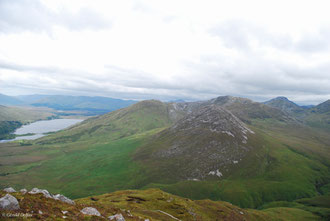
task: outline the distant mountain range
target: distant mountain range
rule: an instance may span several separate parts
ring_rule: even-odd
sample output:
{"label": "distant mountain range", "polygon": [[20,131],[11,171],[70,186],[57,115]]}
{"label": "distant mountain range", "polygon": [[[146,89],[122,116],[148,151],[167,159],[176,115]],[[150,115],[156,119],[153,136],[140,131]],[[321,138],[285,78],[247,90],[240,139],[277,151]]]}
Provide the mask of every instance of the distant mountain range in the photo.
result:
{"label": "distant mountain range", "polygon": [[54,95],[31,95],[13,96],[9,96],[0,94],[0,104],[5,105],[11,105],[18,106],[16,105],[24,106],[28,105],[38,107],[45,107],[52,108],[56,110],[71,111],[84,111],[86,114],[91,115],[101,114],[122,108],[126,107],[132,104],[136,103],[136,101],[130,100],[126,100],[103,97],[74,96]]}

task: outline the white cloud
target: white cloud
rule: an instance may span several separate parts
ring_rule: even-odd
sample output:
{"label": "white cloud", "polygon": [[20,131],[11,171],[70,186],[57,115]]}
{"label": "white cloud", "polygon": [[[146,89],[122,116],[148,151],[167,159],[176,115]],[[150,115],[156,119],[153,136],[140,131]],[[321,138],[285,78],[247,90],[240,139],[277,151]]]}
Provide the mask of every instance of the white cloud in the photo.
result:
{"label": "white cloud", "polygon": [[330,36],[330,16],[328,12],[327,1],[218,1],[214,0],[198,1],[159,1],[108,1],[104,0],[88,1],[63,0],[57,1],[47,0],[39,1],[20,0],[16,1],[2,0],[0,4],[0,93],[18,94],[23,93],[49,93],[99,95],[139,99],[148,98],[171,99],[175,98],[194,99],[204,99],[227,94],[263,100],[280,95],[286,96],[302,103],[309,102],[316,103],[330,98],[330,49],[328,40]]}

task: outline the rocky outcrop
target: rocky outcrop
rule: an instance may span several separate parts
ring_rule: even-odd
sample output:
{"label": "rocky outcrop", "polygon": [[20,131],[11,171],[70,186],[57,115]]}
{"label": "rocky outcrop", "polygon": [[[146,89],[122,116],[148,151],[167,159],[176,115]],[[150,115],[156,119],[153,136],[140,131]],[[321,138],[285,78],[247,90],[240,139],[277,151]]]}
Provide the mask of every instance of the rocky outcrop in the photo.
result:
{"label": "rocky outcrop", "polygon": [[0,209],[9,210],[16,210],[20,209],[19,203],[18,202],[16,198],[9,194],[6,194],[4,197],[0,198]]}
{"label": "rocky outcrop", "polygon": [[100,212],[96,209],[92,207],[86,207],[79,212],[83,213],[85,215],[97,216],[101,216]]}
{"label": "rocky outcrop", "polygon": [[65,203],[66,203],[74,205],[75,203],[74,201],[68,198],[63,195],[59,194],[54,195],[50,194],[47,190],[43,189],[34,188],[28,193],[31,194],[40,194],[40,193],[44,195],[46,198],[50,198],[61,201]]}
{"label": "rocky outcrop", "polygon": [[74,201],[68,198],[63,195],[59,194],[57,194],[52,197],[56,200],[57,200],[70,204],[74,205],[75,203]]}
{"label": "rocky outcrop", "polygon": [[4,188],[6,189],[2,190],[8,193],[13,193],[17,191],[13,188],[11,187],[7,187],[9,188]]}
{"label": "rocky outcrop", "polygon": [[28,193],[31,194],[37,194],[41,193],[42,194],[47,198],[53,198],[51,194],[46,190],[35,188],[34,188]]}
{"label": "rocky outcrop", "polygon": [[112,216],[109,216],[108,218],[109,220],[120,221],[125,221],[125,219],[122,214],[116,214]]}
{"label": "rocky outcrop", "polygon": [[[189,180],[222,179],[230,174],[233,164],[238,164],[255,146],[249,141],[256,138],[257,134],[253,131],[242,121],[232,113],[226,109],[217,105],[214,104],[201,107],[176,122],[173,126],[162,131],[152,140],[140,149],[135,155],[143,161],[150,160],[150,162],[157,162],[163,165],[153,169],[153,174],[160,174],[165,173],[169,175],[171,179]],[[170,174],[165,171],[171,171]]]}

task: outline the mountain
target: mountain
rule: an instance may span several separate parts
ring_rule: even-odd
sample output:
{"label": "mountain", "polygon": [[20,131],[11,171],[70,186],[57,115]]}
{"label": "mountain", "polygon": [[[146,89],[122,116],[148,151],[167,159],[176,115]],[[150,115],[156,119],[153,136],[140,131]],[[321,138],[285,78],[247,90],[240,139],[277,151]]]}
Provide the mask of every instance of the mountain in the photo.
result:
{"label": "mountain", "polygon": [[146,101],[142,101],[127,108],[121,109],[99,116],[91,118],[75,126],[68,130],[63,131],[40,140],[39,143],[52,142],[52,143],[61,142],[69,142],[79,140],[87,140],[97,136],[98,139],[113,140],[122,138],[154,129],[167,127],[183,115],[182,111],[176,109],[176,104],[164,103],[154,100],[148,100]]}
{"label": "mountain", "polygon": [[305,109],[299,106],[285,97],[279,97],[272,99],[268,101],[264,102],[265,104],[279,109],[287,113],[295,113],[295,114],[304,112],[305,110]]}
{"label": "mountain", "polygon": [[197,200],[206,199],[227,201],[237,206],[251,208],[296,205],[292,202],[302,198],[327,197],[330,192],[330,154],[329,150],[330,138],[326,132],[305,125],[287,113],[276,108],[247,99],[223,96],[206,101],[177,103],[165,103],[153,100],[139,102],[128,107],[89,119],[68,129],[50,135],[37,140],[18,143],[0,144],[0,160],[0,187],[14,186],[16,188],[40,186],[54,192],[62,192],[72,198],[78,198],[102,194],[118,190],[156,188],[179,196]]}
{"label": "mountain", "polygon": [[11,105],[9,106],[13,105],[13,106],[17,105],[21,105],[23,102],[20,100],[14,97],[9,96],[2,94],[0,94],[0,105]]}
{"label": "mountain", "polygon": [[304,119],[305,123],[310,126],[315,128],[319,128],[327,131],[330,132],[330,100],[328,100],[316,106],[309,109],[308,108],[308,113],[306,117]]}
{"label": "mountain", "polygon": [[[39,191],[42,193],[33,194],[24,190],[21,192],[11,192],[6,196],[12,200],[11,205],[18,205],[20,209],[12,210],[2,210],[2,214],[27,214],[29,220],[115,220],[119,221],[140,220],[153,220],[155,221],[174,220],[254,220],[258,221],[279,220],[316,220],[321,217],[310,212],[313,208],[300,203],[294,203],[301,208],[283,208],[278,207],[259,210],[243,209],[226,202],[205,200],[191,200],[166,193],[158,189],[138,190],[130,190],[122,191],[84,198],[78,199],[73,202],[61,194],[61,198],[57,198],[46,190],[33,189],[37,192]],[[0,197],[4,197],[7,193],[4,191],[0,191]],[[3,216],[1,220],[12,220],[12,217],[7,217]]]}
{"label": "mountain", "polygon": [[257,148],[255,145],[250,145],[249,139],[255,139],[255,133],[233,114],[220,106],[214,105],[204,106],[181,119],[172,126],[164,130],[151,142],[147,144],[146,148],[142,147],[136,155],[136,159],[140,160],[145,164],[152,164],[157,163],[157,166],[152,166],[156,171],[152,172],[161,179],[184,180],[199,180],[219,178],[226,176],[232,166],[239,163],[247,154],[251,150]]}
{"label": "mountain", "polygon": [[312,108],[314,109],[311,111],[323,114],[324,113],[329,113],[330,111],[330,99],[326,101]]}

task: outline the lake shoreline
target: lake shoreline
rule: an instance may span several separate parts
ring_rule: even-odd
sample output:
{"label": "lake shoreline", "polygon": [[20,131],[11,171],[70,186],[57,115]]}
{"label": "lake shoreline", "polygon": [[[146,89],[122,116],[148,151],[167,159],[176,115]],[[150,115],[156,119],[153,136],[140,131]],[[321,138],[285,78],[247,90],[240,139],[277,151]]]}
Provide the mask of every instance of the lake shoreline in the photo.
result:
{"label": "lake shoreline", "polygon": [[8,139],[0,140],[0,143],[13,142],[11,141],[22,140],[34,140],[50,134],[67,128],[83,121],[83,119],[74,119],[70,118],[72,119],[59,119],[41,120],[33,122],[32,123],[23,125],[15,130],[14,133],[9,134],[14,136],[16,136],[11,139]]}

